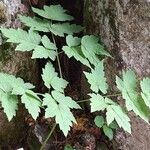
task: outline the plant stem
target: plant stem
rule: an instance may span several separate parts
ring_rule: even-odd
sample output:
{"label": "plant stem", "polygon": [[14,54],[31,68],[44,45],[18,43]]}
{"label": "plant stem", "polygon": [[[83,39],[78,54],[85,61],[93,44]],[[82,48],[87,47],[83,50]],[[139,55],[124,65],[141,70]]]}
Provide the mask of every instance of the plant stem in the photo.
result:
{"label": "plant stem", "polygon": [[46,145],[46,144],[51,136],[56,127],[57,124],[55,123],[53,127],[45,140],[42,145],[40,149],[40,150],[44,150],[44,149]]}
{"label": "plant stem", "polygon": [[[63,78],[62,73],[61,65],[60,64],[60,60],[58,54],[59,54],[57,49],[56,48],[57,56],[57,60],[60,74],[60,77]],[[52,38],[55,45],[56,47],[56,42],[53,34],[52,33]]]}
{"label": "plant stem", "polygon": [[[112,97],[121,96],[121,93],[118,93],[116,94],[106,95],[102,97]],[[90,99],[87,99],[83,100],[77,101],[77,103],[81,103],[90,101]]]}

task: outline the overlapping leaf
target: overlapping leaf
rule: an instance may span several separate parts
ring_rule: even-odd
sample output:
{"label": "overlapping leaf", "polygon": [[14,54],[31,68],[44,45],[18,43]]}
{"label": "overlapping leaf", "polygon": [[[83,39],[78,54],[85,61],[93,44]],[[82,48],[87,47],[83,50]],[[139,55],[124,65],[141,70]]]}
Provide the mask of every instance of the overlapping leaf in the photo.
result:
{"label": "overlapping leaf", "polygon": [[55,45],[55,44],[52,43],[47,36],[43,36],[41,40],[41,41],[43,45],[44,46],[37,46],[34,50],[32,56],[32,58],[49,58],[54,61],[56,58],[57,54],[55,50],[57,49]]}
{"label": "overlapping leaf", "polygon": [[53,87],[53,89],[55,89],[57,91],[63,92],[66,87],[68,83],[67,81],[63,79],[58,77],[58,73],[56,73],[54,68],[51,63],[47,63],[45,67],[45,69],[43,69],[42,80],[43,78],[44,83],[47,88]]}
{"label": "overlapping leaf", "polygon": [[36,17],[33,18],[24,16],[19,16],[20,19],[22,23],[23,23],[27,26],[33,29],[33,30],[45,32],[50,32],[49,28],[50,26],[50,22],[49,22],[46,20],[41,19]]}
{"label": "overlapping leaf", "polygon": [[0,89],[4,91],[6,93],[10,93],[14,95],[20,95],[24,94],[27,90],[35,88],[34,87],[33,85],[29,83],[26,83],[22,80],[24,79],[18,78],[15,77],[15,76],[3,73],[0,73]]}
{"label": "overlapping leaf", "polygon": [[4,111],[6,114],[9,121],[16,115],[16,111],[18,108],[18,101],[17,96],[13,95],[9,94],[11,93],[6,93],[0,89],[0,100],[1,104],[4,109]]}
{"label": "overlapping leaf", "polygon": [[84,55],[90,62],[92,64],[96,66],[99,62],[99,59],[97,55],[101,55],[110,56],[110,54],[104,50],[103,46],[98,43],[98,38],[92,35],[90,36],[87,35],[83,37],[81,41],[81,48]]}
{"label": "overlapping leaf", "polygon": [[37,94],[30,90],[27,90],[29,91],[25,91],[27,92],[23,94],[21,98],[22,103],[24,103],[26,108],[33,118],[36,120],[39,115],[40,109],[40,108],[42,105],[40,98],[37,96]]}
{"label": "overlapping leaf", "polygon": [[129,112],[130,111],[132,110],[143,119],[148,122],[149,118],[149,112],[148,108],[145,104],[144,102],[140,97],[136,91],[136,82],[137,82],[135,74],[133,71],[126,71],[128,72],[123,72],[123,77],[122,81],[119,77],[116,77],[116,83],[118,88],[122,93],[123,98],[126,100],[126,106]]}
{"label": "overlapping leaf", "polygon": [[83,29],[83,27],[79,25],[67,23],[56,23],[58,24],[53,24],[50,26],[50,30],[54,35],[58,35],[59,36],[64,37],[64,34],[68,34],[72,35],[73,33],[77,33],[82,31]]}
{"label": "overlapping leaf", "polygon": [[104,75],[104,70],[103,61],[99,61],[99,63],[98,63],[96,67],[95,65],[95,69],[92,69],[90,73],[86,72],[84,72],[85,75],[88,80],[88,81],[90,84],[90,86],[91,90],[97,93],[99,92],[99,90],[105,94],[107,93],[108,86],[106,82],[106,79]]}
{"label": "overlapping leaf", "polygon": [[141,95],[145,103],[149,108],[150,106],[150,79],[149,78],[145,78],[141,81],[140,85],[141,85],[142,92]]}
{"label": "overlapping leaf", "polygon": [[30,32],[27,32],[21,29],[11,29],[1,28],[1,31],[4,35],[5,36],[8,38],[7,42],[15,43],[19,45],[16,48],[17,51],[30,51],[34,49],[40,42],[41,40],[41,36],[37,33],[31,30],[28,31]]}
{"label": "overlapping leaf", "polygon": [[91,112],[100,111],[104,111],[105,109],[107,110],[106,117],[107,122],[108,126],[115,120],[119,126],[120,127],[121,127],[126,131],[130,133],[131,133],[131,129],[130,120],[126,113],[124,112],[120,106],[111,100],[107,98],[102,97],[100,94],[96,94],[92,93],[93,94],[90,94],[91,99],[90,97],[91,104],[90,102],[91,108]]}
{"label": "overlapping leaf", "polygon": [[65,53],[69,58],[73,57],[78,61],[79,61],[83,64],[89,67],[90,67],[90,65],[88,61],[83,54],[79,45],[80,45],[80,43],[81,39],[76,37],[71,36],[73,35],[69,35],[66,37],[66,41],[68,46],[63,46],[63,48],[62,48]]}
{"label": "overlapping leaf", "polygon": [[38,15],[43,17],[44,18],[51,19],[49,20],[62,21],[70,21],[74,19],[73,17],[65,13],[68,12],[60,5],[52,5],[50,6],[44,6],[43,10],[36,8],[32,8],[33,12],[37,13]]}
{"label": "overlapping leaf", "polygon": [[46,113],[45,111],[45,116],[46,118],[51,117],[55,117],[56,123],[58,123],[60,128],[63,132],[66,137],[69,131],[71,126],[72,126],[72,122],[76,123],[76,121],[70,109],[74,109],[72,108],[78,109],[81,107],[74,101],[69,97],[67,97],[63,94],[59,92],[55,91],[52,91],[51,95],[47,94],[45,94],[45,98],[43,100],[43,106],[47,106]]}

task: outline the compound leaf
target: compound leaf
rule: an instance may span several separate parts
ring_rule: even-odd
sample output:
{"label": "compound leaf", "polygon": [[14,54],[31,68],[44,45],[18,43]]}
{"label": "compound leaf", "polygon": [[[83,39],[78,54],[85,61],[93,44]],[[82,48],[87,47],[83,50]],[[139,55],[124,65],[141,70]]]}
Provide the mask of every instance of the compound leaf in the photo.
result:
{"label": "compound leaf", "polygon": [[57,73],[56,73],[54,68],[51,63],[47,63],[45,67],[45,69],[43,69],[42,80],[43,78],[44,83],[47,88],[53,87],[53,89],[55,89],[57,91],[63,92],[66,87],[68,83],[67,81],[61,78],[59,78]]}
{"label": "compound leaf", "polygon": [[86,77],[87,78],[89,83],[90,83],[90,86],[91,90],[97,93],[99,92],[99,90],[105,94],[107,93],[108,86],[106,82],[106,79],[104,75],[104,70],[103,61],[100,61],[97,65],[96,67],[95,65],[95,69],[92,69],[91,73],[85,72],[84,73]]}
{"label": "compound leaf", "polygon": [[45,94],[45,96],[43,100],[43,106],[47,106],[46,110],[45,115],[46,118],[51,117],[55,117],[56,123],[58,123],[60,128],[63,132],[66,137],[69,131],[71,126],[72,126],[72,122],[76,123],[76,121],[70,109],[75,108],[77,109],[81,107],[74,101],[69,97],[67,97],[63,94],[56,91],[52,91],[51,95],[49,94]]}
{"label": "compound leaf", "polygon": [[32,8],[33,12],[37,13],[38,15],[43,17],[49,19],[57,21],[70,21],[74,19],[73,17],[67,14],[66,15],[66,10],[60,5],[53,5],[49,6],[44,6],[44,7],[43,11],[42,9],[34,8]]}
{"label": "compound leaf", "polygon": [[25,93],[21,96],[21,100],[23,104],[24,103],[26,108],[33,118],[34,119],[36,120],[39,115],[40,109],[40,108],[42,105],[40,98],[37,96],[37,94],[30,90],[27,90],[29,91],[25,91],[27,92]]}
{"label": "compound leaf", "polygon": [[131,133],[131,130],[130,119],[127,115],[122,109],[119,105],[108,105],[107,108],[106,118],[108,126],[115,120],[119,126],[120,127],[121,127],[126,131],[130,133]]}

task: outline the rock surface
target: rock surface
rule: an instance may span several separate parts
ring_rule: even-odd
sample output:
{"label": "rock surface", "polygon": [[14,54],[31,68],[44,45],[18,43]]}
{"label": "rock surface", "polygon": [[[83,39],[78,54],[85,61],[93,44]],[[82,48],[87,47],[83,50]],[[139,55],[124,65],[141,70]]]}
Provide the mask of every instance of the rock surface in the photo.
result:
{"label": "rock surface", "polygon": [[[108,60],[107,69],[108,81],[112,86],[112,90],[115,90],[114,85],[114,76],[111,74],[120,73],[122,69],[131,68],[135,70],[139,78],[142,78],[146,76],[150,76],[150,1],[146,0],[85,0],[85,4],[84,17],[85,23],[84,23],[87,28],[87,33],[97,35],[101,37],[101,41],[106,45],[106,47],[114,57],[114,60]],[[150,144],[150,126],[140,119],[131,114],[130,115],[132,122],[132,135],[127,134],[121,131],[116,134],[117,147],[113,149],[132,150],[150,150],[149,142]]]}

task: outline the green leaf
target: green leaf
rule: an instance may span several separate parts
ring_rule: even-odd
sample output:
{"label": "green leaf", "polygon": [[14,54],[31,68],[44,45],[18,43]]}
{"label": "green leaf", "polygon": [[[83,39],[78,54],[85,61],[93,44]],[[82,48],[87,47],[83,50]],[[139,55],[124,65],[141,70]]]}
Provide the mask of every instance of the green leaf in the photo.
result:
{"label": "green leaf", "polygon": [[131,133],[131,129],[130,120],[126,113],[125,113],[119,105],[108,105],[107,108],[106,118],[108,126],[115,120],[119,126],[120,127],[121,127],[126,131],[130,133]]}
{"label": "green leaf", "polygon": [[74,150],[72,146],[70,145],[66,145],[64,149],[65,150]]}
{"label": "green leaf", "polygon": [[45,48],[53,50],[57,50],[57,48],[55,44],[51,42],[49,38],[45,35],[43,36],[41,41]]}
{"label": "green leaf", "polygon": [[34,49],[33,53],[32,58],[46,58],[44,59],[49,58],[54,61],[56,59],[57,53],[55,50],[57,50],[57,48],[54,43],[52,43],[46,35],[44,35],[41,40],[41,41],[43,45],[44,46],[38,46]]}
{"label": "green leaf", "polygon": [[49,22],[46,20],[41,19],[36,17],[33,18],[19,15],[19,17],[22,23],[23,23],[27,26],[33,29],[33,30],[45,32],[50,32],[49,28],[50,26],[50,22]]}
{"label": "green leaf", "polygon": [[6,93],[1,90],[0,91],[0,98],[1,96],[0,101],[1,102],[3,109],[4,107],[4,112],[5,112],[9,121],[13,118],[13,116],[17,115],[16,114],[16,110],[18,109],[18,101],[17,96],[13,95],[9,94],[11,93]]}
{"label": "green leaf", "polygon": [[29,83],[25,83],[21,78],[16,78],[15,76],[3,73],[0,73],[0,89],[4,91],[6,93],[11,93],[13,95],[20,95],[24,94],[27,90],[35,88],[34,87],[33,85]]}
{"label": "green leaf", "polygon": [[75,108],[77,109],[81,107],[74,101],[69,97],[67,97],[63,94],[56,91],[52,91],[52,96],[48,94],[45,94],[45,98],[43,100],[43,106],[47,106],[46,110],[45,115],[46,118],[53,117],[55,117],[56,123],[58,123],[60,128],[63,132],[66,137],[69,131],[71,126],[72,126],[72,122],[76,123],[76,121],[70,109]]}
{"label": "green leaf", "polygon": [[82,31],[83,29],[83,27],[79,25],[67,23],[60,23],[62,24],[58,23],[57,24],[53,24],[50,26],[50,30],[52,33],[61,37],[64,37],[64,34],[68,34],[72,35],[73,33],[77,33]]}
{"label": "green leaf", "polygon": [[69,58],[73,57],[78,61],[79,61],[83,64],[89,67],[90,67],[90,65],[87,59],[82,56],[81,53],[81,48],[79,47],[73,47],[63,46],[63,48],[62,48],[65,53]]}
{"label": "green leaf", "polygon": [[70,47],[72,47],[79,46],[81,43],[81,38],[75,37],[71,36],[73,35],[68,35],[66,38],[67,45]]}
{"label": "green leaf", "polygon": [[99,92],[99,90],[105,94],[107,93],[108,86],[106,82],[106,79],[104,74],[104,70],[103,61],[100,61],[97,65],[96,67],[95,65],[95,69],[92,69],[91,73],[85,72],[84,73],[89,82],[91,86],[90,85],[91,90],[97,93]]}
{"label": "green leaf", "polygon": [[94,120],[95,123],[97,127],[101,128],[104,124],[104,120],[103,116],[96,116]]}
{"label": "green leaf", "polygon": [[64,9],[63,8],[61,5],[53,5],[49,6],[44,6],[44,10],[36,8],[32,8],[33,12],[37,13],[38,15],[43,17],[49,19],[57,21],[70,21],[74,19],[73,17],[67,14],[66,15],[66,10]]}
{"label": "green leaf", "polygon": [[29,90],[21,96],[21,100],[23,104],[24,103],[26,108],[33,118],[34,119],[36,120],[39,115],[40,109],[40,108],[42,105],[40,98],[37,96],[37,94],[30,90]]}
{"label": "green leaf", "polygon": [[141,99],[136,91],[136,82],[137,82],[135,73],[134,72],[130,70],[131,71],[123,72],[123,77],[122,81],[119,77],[116,77],[116,83],[118,88],[122,93],[123,98],[126,100],[125,103],[128,111],[134,110],[132,111],[134,111],[136,115],[138,115],[147,122],[148,122],[149,118],[149,111],[148,107],[147,107],[142,99]]}
{"label": "green leaf", "polygon": [[146,105],[150,108],[150,79],[149,78],[145,78],[140,82],[141,88],[142,90],[141,95]]}
{"label": "green leaf", "polygon": [[40,42],[41,40],[41,36],[37,33],[31,30],[28,31],[30,32],[27,32],[21,29],[11,29],[1,28],[1,30],[5,37],[6,36],[8,38],[7,42],[9,42],[19,44],[16,48],[17,51],[30,51],[34,49]]}
{"label": "green leaf", "polygon": [[113,129],[117,129],[118,128],[118,124],[114,121],[110,123],[109,126],[109,127]]}
{"label": "green leaf", "polygon": [[56,73],[54,68],[51,63],[47,63],[45,67],[45,69],[43,69],[42,80],[43,78],[44,83],[47,88],[53,87],[53,89],[55,89],[57,91],[63,92],[66,87],[68,83],[67,81],[61,78],[59,78],[57,73]]}
{"label": "green leaf", "polygon": [[90,102],[91,108],[91,112],[99,111],[103,110],[102,111],[106,109],[107,105],[105,102],[105,100],[100,94],[96,94],[92,93],[93,94],[89,94],[91,98],[90,97],[91,104]]}
{"label": "green leaf", "polygon": [[56,51],[49,49],[46,48],[42,46],[37,46],[34,50],[32,55],[32,59],[39,58],[46,58],[44,59],[49,58],[54,61],[55,60],[57,55]]}
{"label": "green leaf", "polygon": [[113,139],[113,130],[107,126],[105,124],[103,127],[104,134],[111,140]]}
{"label": "green leaf", "polygon": [[102,55],[109,56],[111,55],[102,48],[104,47],[97,42],[99,41],[98,38],[93,35],[87,36],[89,35],[87,35],[83,37],[81,41],[81,45],[82,51],[84,55],[84,57],[85,55],[87,59],[88,58],[90,62],[96,66],[98,64],[99,60],[100,59],[96,56],[98,55]]}

